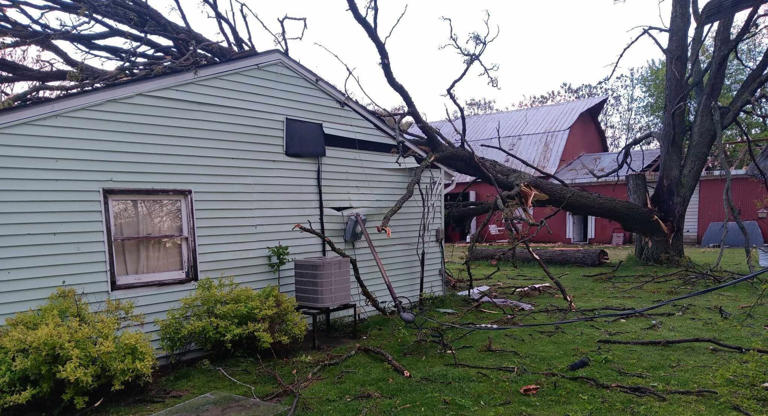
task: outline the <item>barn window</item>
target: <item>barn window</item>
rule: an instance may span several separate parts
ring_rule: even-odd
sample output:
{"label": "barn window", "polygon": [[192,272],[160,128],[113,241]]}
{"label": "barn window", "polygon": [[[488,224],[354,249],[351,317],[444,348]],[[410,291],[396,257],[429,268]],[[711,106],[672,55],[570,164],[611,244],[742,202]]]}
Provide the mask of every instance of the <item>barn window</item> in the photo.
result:
{"label": "barn window", "polygon": [[191,195],[191,191],[163,190],[122,190],[104,190],[104,196],[111,280],[113,289],[152,285],[180,283],[196,280],[196,255],[194,233],[194,222]]}

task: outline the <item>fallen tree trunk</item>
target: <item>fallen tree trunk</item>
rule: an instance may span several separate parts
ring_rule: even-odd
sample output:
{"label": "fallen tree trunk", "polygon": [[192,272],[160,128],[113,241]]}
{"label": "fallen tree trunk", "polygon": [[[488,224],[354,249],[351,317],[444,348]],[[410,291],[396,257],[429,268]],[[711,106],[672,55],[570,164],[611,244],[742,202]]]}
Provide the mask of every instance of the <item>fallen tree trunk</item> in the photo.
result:
{"label": "fallen tree trunk", "polygon": [[[535,249],[535,253],[547,264],[598,266],[607,263],[609,260],[608,254],[605,250],[599,249]],[[520,249],[486,248],[476,247],[470,254],[470,260],[495,260],[510,261],[531,262],[536,260],[525,250]]]}

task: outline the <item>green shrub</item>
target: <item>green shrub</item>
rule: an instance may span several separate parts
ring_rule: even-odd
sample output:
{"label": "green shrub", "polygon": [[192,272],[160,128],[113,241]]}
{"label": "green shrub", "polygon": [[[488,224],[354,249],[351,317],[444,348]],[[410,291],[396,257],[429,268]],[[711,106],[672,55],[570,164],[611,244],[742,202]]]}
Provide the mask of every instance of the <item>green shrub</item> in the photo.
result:
{"label": "green shrub", "polygon": [[270,287],[257,291],[247,287],[240,287],[230,278],[217,280],[205,279],[199,281],[195,292],[181,301],[181,307],[168,313],[167,318],[157,322],[160,328],[161,344],[164,350],[174,357],[195,347],[219,353],[227,351],[255,349],[265,349],[278,344],[285,344],[302,339],[306,329],[306,323],[295,309],[296,300],[278,292],[277,288]]}
{"label": "green shrub", "polygon": [[90,393],[102,388],[123,389],[128,383],[140,383],[149,381],[156,362],[154,352],[147,337],[142,333],[134,331],[120,331],[122,324],[142,324],[142,317],[133,314],[133,304],[108,300],[102,310],[90,311],[88,304],[72,289],[60,289],[49,297],[48,303],[39,309],[21,313],[6,320],[6,325],[0,328],[0,408],[23,404],[36,400],[46,399],[61,400],[63,405],[72,403],[79,409],[87,404]]}
{"label": "green shrub", "polygon": [[281,268],[289,262],[291,261],[290,257],[289,247],[278,243],[278,246],[267,247],[268,253],[268,262],[267,264],[270,269],[279,276]]}

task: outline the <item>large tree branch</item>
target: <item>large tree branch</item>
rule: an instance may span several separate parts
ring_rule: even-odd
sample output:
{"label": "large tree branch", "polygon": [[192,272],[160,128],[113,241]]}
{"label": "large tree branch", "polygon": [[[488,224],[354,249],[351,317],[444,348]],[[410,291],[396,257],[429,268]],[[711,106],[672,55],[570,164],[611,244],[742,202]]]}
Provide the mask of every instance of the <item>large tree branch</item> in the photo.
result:
{"label": "large tree branch", "polygon": [[389,227],[389,223],[391,219],[404,205],[413,195],[415,187],[420,184],[423,172],[430,167],[434,159],[434,155],[428,155],[419,165],[414,171],[411,179],[407,185],[404,193],[396,202],[385,214],[380,225],[376,227],[378,232],[386,231],[388,236],[390,235]]}
{"label": "large tree branch", "polygon": [[[400,95],[418,127],[426,137],[426,142],[435,157],[435,162],[443,164],[461,173],[478,178],[488,183],[496,185],[500,192],[507,191],[518,192],[522,186],[531,187],[542,199],[536,203],[558,207],[579,214],[593,215],[614,220],[620,223],[629,231],[662,238],[667,236],[667,228],[654,211],[623,200],[619,200],[567,187],[511,168],[493,160],[480,157],[470,150],[447,145],[429,124],[422,118],[414,101],[404,86],[398,81],[393,73],[388,52],[375,27],[360,11],[354,0],[347,0],[349,10],[376,48],[385,77],[391,88]],[[374,12],[377,12],[377,2],[373,1]]]}
{"label": "large tree branch", "polygon": [[[449,141],[425,120],[419,111],[412,97],[405,87],[397,80],[392,70],[390,57],[383,40],[381,39],[374,26],[378,24],[375,16],[373,25],[363,14],[362,14],[354,0],[346,0],[349,10],[357,22],[363,29],[374,45],[379,56],[382,70],[387,81],[391,88],[403,99],[411,117],[413,118],[415,123],[425,136],[429,147],[436,153],[447,147],[452,147]],[[374,7],[374,16],[378,15],[378,6],[376,0],[372,0],[372,7]]]}
{"label": "large tree branch", "polygon": [[[180,0],[172,1],[177,12],[172,17],[142,0],[37,0],[0,0],[0,38],[0,78],[5,83],[17,83],[25,89],[24,94],[9,95],[14,88],[3,87],[3,106],[29,103],[52,97],[55,92],[73,92],[90,88],[101,87],[171,72],[190,70],[203,65],[225,61],[255,48],[248,20],[254,17],[247,14],[245,6],[238,0],[230,0],[225,4],[216,0],[203,0],[201,11],[206,12],[216,21],[220,36],[226,44],[221,44],[194,30]],[[299,39],[306,29],[306,18],[284,16],[279,20],[286,52],[288,39]],[[286,34],[285,21],[300,20],[305,24],[299,37]],[[248,31],[248,42],[239,32],[244,25]],[[16,62],[8,56],[27,57]],[[35,54],[17,53],[32,50]]]}
{"label": "large tree branch", "polygon": [[540,195],[540,199],[536,201],[537,205],[544,205],[558,207],[575,214],[590,215],[609,219],[620,223],[627,231],[634,232],[650,236],[663,237],[667,235],[668,230],[654,210],[636,205],[628,201],[616,199],[558,184],[546,179],[537,177],[514,169],[490,159],[480,158],[488,171],[493,172],[493,178],[489,178],[487,174],[475,163],[475,156],[466,150],[457,148],[436,155],[435,162],[447,165],[461,173],[476,177],[488,183],[495,181],[501,189],[506,190],[518,189],[523,184],[534,188]]}

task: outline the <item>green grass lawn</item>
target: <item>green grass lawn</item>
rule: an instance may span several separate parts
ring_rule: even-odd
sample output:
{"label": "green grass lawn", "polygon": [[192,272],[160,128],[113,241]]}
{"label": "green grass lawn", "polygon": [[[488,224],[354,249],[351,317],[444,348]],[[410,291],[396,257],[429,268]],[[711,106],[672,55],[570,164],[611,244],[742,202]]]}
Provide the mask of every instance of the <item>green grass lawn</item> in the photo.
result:
{"label": "green grass lawn", "polygon": [[[760,386],[768,381],[768,354],[740,353],[698,343],[667,346],[600,345],[595,341],[608,338],[625,340],[713,337],[730,344],[768,348],[768,307],[764,301],[756,302],[767,280],[743,284],[654,310],[655,315],[493,332],[453,330],[441,331],[454,353],[436,344],[433,330],[416,331],[396,318],[373,317],[362,324],[359,339],[345,341],[319,351],[299,350],[282,358],[264,358],[264,366],[279,373],[286,382],[303,379],[318,363],[351,350],[356,343],[379,347],[389,352],[412,373],[411,379],[398,374],[380,358],[362,354],[320,372],[320,379],[303,390],[297,414],[318,415],[370,415],[411,414],[440,415],[707,415],[740,414],[733,405],[755,415],[768,414],[768,389]],[[254,387],[256,396],[263,397],[278,389],[275,378],[253,357],[199,360],[164,372],[144,391],[108,398],[89,414],[108,415],[149,414],[214,389],[250,396],[250,389],[230,381],[217,369],[222,368],[233,377]],[[628,248],[608,248],[612,262],[599,268],[550,267],[573,296],[579,309],[605,307],[640,307],[715,284],[708,278],[684,280],[690,274],[651,279],[678,269],[640,266],[629,260],[615,272],[596,277],[585,275],[611,271],[629,252]],[[425,314],[442,321],[507,324],[551,321],[588,315],[596,312],[565,313],[563,298],[548,294],[518,300],[535,304],[537,313],[521,312],[508,316],[487,305],[465,313],[473,302],[455,295],[430,299]],[[501,270],[488,280],[479,280],[507,297],[515,287],[548,281],[538,266],[501,264]],[[547,371],[594,378],[606,384],[641,385],[661,392],[678,389],[712,389],[719,393],[700,396],[665,394],[666,399],[628,394],[614,388],[596,387],[583,380],[571,380],[540,374]],[[743,250],[728,249],[722,268],[741,273],[746,273]],[[460,261],[464,254],[463,247],[447,247],[448,266],[459,279],[465,276]],[[686,253],[700,267],[713,262],[718,250],[689,248]],[[489,367],[518,367],[518,373],[453,366],[454,354],[460,363]],[[473,268],[475,277],[482,277],[496,269],[485,262],[477,262]],[[592,364],[578,371],[567,371],[567,365],[588,356]],[[541,387],[536,395],[525,396],[518,389],[532,383]],[[459,316],[436,313],[435,308],[449,308],[460,312]],[[494,348],[508,351],[486,352],[489,337]],[[294,398],[288,394],[281,399],[288,406]]]}

